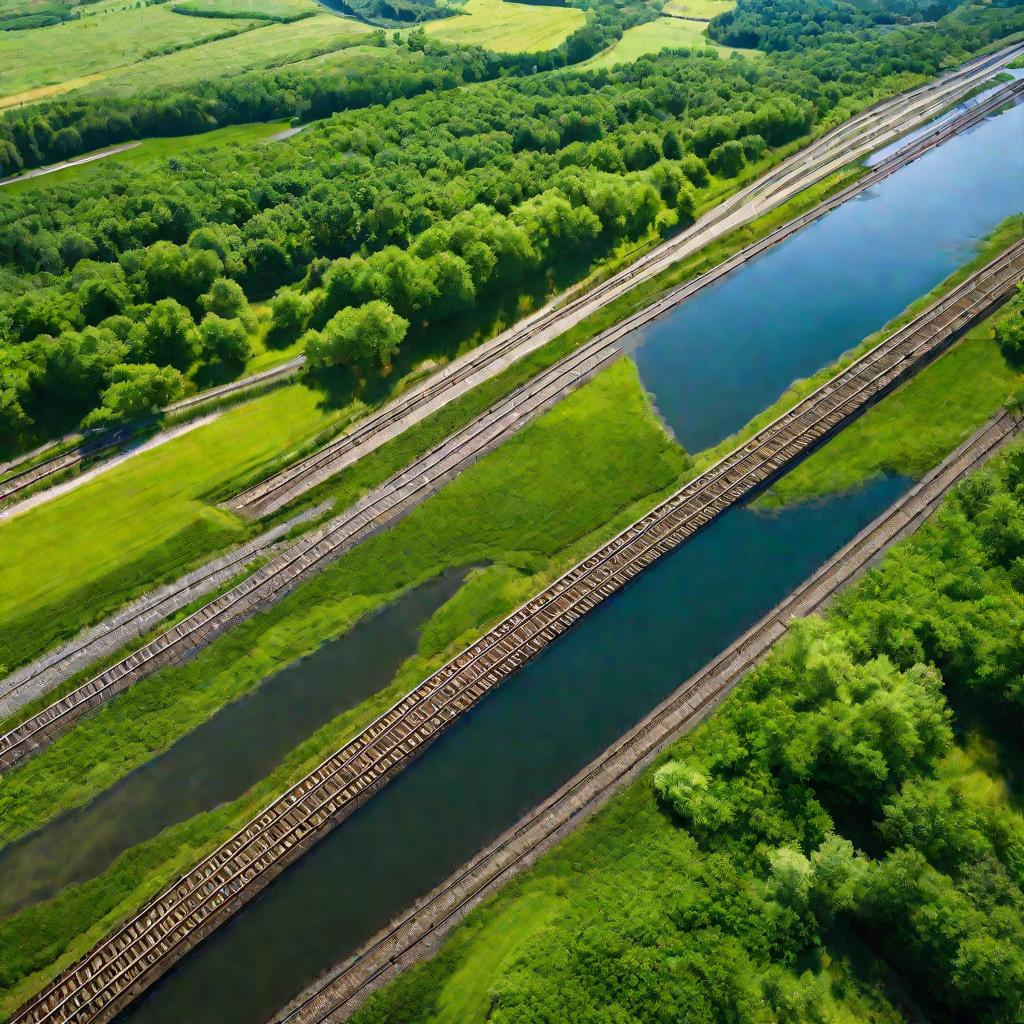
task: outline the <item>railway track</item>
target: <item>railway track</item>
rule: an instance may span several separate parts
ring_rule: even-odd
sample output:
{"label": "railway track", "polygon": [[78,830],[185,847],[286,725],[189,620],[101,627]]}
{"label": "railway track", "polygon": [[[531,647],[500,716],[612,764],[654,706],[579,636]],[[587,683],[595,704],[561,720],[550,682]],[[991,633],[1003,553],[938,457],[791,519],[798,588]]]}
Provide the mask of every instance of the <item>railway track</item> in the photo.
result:
{"label": "railway track", "polygon": [[158,669],[183,660],[236,623],[277,601],[302,579],[345,552],[372,532],[390,523],[614,358],[621,340],[632,331],[888,175],[949,135],[973,124],[1015,92],[1024,91],[1024,82],[1016,82],[987,101],[883,161],[867,176],[737,254],[702,277],[679,288],[568,355],[397,474],[311,536],[298,541],[238,585],[201,608],[136,651],[0,737],[0,772],[8,770],[36,752],[84,715]]}
{"label": "railway track", "polygon": [[[353,430],[326,444],[323,448],[233,497],[227,506],[253,519],[270,514],[348,466],[464,392],[496,374],[629,290],[722,235],[755,218],[857,157],[876,148],[949,105],[949,84],[940,82],[922,89],[898,124],[871,125],[879,110],[855,117],[781,164],[777,169],[719,205],[684,232],[635,261],[630,267],[565,304],[550,304],[360,422]],[[818,216],[885,177],[1022,92],[1020,82],[1000,90],[1000,101],[990,98],[955,120],[956,129],[946,123],[879,163],[868,175],[836,196],[832,206],[821,205]],[[1016,46],[957,80],[956,91],[962,93],[992,72],[994,60],[999,66],[1024,49]],[[726,261],[729,269],[767,247],[762,245],[739,260]],[[794,231],[810,220],[796,217]],[[888,101],[883,110],[898,109],[896,101]],[[775,232],[771,245],[787,235]]]}
{"label": "railway track", "polygon": [[374,794],[472,706],[596,606],[735,503],[766,482],[887,391],[1008,296],[1024,274],[1024,243],[1018,243],[875,347],[536,595],[419,685],[255,817],[248,824],[48,986],[12,1019],[18,1024],[97,1024],[109,1020],[180,958],[262,890],[277,875]]}
{"label": "railway track", "polygon": [[[624,270],[569,302],[555,301],[364,420],[356,428],[314,454],[234,497],[228,506],[250,517],[267,515],[355,461],[455,397],[452,388],[462,386],[459,393],[492,376],[618,296],[642,277],[650,277],[729,229],[755,218],[846,163],[928,120],[998,68],[1024,53],[1024,44],[1019,44],[974,60],[939,81],[882,102],[848,120],[709,212],[688,230],[650,251]],[[300,355],[279,366],[172,403],[163,413],[190,412],[214,401],[279,381],[297,373],[305,362]],[[31,488],[81,464],[89,453],[66,452],[0,482],[0,507]],[[900,112],[894,123],[885,120],[892,112]],[[748,207],[747,214],[736,219]]]}
{"label": "railway track", "polygon": [[432,955],[449,931],[473,909],[602,807],[614,794],[636,779],[646,767],[687,729],[701,720],[787,631],[791,621],[818,612],[839,591],[859,575],[892,544],[914,532],[934,512],[951,489],[1016,437],[1021,425],[1004,412],[980,430],[867,527],[766,616],[679,687],[668,698],[558,790],[370,940],[353,955],[312,984],[274,1018],[272,1024],[337,1024],[349,1018],[368,996],[402,971]]}

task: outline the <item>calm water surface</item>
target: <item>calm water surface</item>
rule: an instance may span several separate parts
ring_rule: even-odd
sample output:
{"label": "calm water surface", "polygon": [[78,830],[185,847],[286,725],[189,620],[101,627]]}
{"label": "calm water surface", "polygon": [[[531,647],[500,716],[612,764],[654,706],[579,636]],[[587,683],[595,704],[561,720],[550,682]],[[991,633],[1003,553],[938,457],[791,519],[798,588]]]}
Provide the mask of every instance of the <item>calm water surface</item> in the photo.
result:
{"label": "calm water surface", "polygon": [[634,339],[636,364],[661,414],[683,446],[692,453],[711,446],[738,429],[777,398],[793,380],[813,374],[885,324],[970,258],[978,241],[1009,215],[1024,210],[1024,105],[1020,105],[951,140],[705,290],[644,329]]}
{"label": "calm water surface", "polygon": [[94,878],[125,850],[159,833],[162,829],[235,798],[272,771],[287,753],[334,717],[378,692],[391,681],[403,661],[416,651],[420,626],[459,589],[467,570],[451,570],[414,589],[299,662],[270,677],[249,694],[223,708],[160,755],[125,777],[89,804],[59,817],[43,828],[0,852],[0,914],[7,914],[23,906],[50,897],[68,883]]}
{"label": "calm water surface", "polygon": [[271,1016],[313,978],[356,947],[561,784],[772,607],[906,488],[908,480],[880,479],[858,493],[768,516],[737,507],[603,605],[480,705],[405,771],[162,981],[120,1020],[140,1024],[177,1024],[192,1020],[221,1024],[258,1024]]}
{"label": "calm water surface", "polygon": [[[121,1018],[134,1024],[168,1024],[196,1020],[226,1024],[259,1024],[315,976],[347,953],[557,787],[762,615],[906,488],[907,480],[883,479],[852,495],[767,516],[737,507],[604,605],[493,695],[189,958]],[[1024,108],[1017,108],[948,143],[648,328],[634,357],[667,422],[690,451],[715,443],[772,401],[794,378],[814,372],[883,324],[968,258],[976,240],[1009,214],[1024,208]]]}

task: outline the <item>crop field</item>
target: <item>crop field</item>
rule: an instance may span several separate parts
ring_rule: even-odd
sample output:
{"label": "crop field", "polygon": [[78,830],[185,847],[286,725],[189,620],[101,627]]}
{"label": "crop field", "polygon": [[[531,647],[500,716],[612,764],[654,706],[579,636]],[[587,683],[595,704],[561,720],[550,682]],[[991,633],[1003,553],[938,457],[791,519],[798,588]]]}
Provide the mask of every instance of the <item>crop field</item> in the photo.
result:
{"label": "crop field", "polygon": [[578,67],[587,69],[606,68],[619,64],[630,63],[645,55],[659,52],[666,49],[712,49],[724,56],[737,52],[752,54],[758,51],[737,51],[731,48],[718,45],[710,40],[698,24],[682,21],[677,18],[664,17],[628,29],[620,40],[604,51]]}
{"label": "crop field", "polygon": [[179,13],[234,18],[265,18],[269,19],[292,18],[304,14],[314,13],[323,9],[312,0],[174,0],[171,9]]}
{"label": "crop field", "polygon": [[679,17],[705,20],[709,21],[716,16],[732,9],[736,6],[734,0],[669,0],[662,9],[664,14]]}
{"label": "crop field", "polygon": [[13,666],[121,603],[126,595],[160,579],[174,578],[190,563],[249,535],[247,525],[203,501],[201,495],[230,476],[253,471],[267,460],[312,437],[344,414],[323,408],[318,394],[296,385],[280,389],[223,414],[220,418],[133,458],[73,490],[0,524],[0,547],[9,550],[48,552],[45,567],[37,560],[3,560],[0,577],[0,665]]}
{"label": "crop field", "polygon": [[[355,20],[330,14],[324,14],[289,24],[271,23],[262,25],[240,36],[212,41],[200,46],[157,57],[115,70],[86,84],[81,92],[129,95],[136,91],[181,85],[188,82],[243,73],[247,71],[293,64],[329,51],[340,51],[371,31],[371,27]],[[234,23],[221,19],[177,17],[183,20],[222,27]]]}
{"label": "crop field", "polygon": [[21,94],[142,61],[151,53],[169,46],[192,45],[231,30],[244,30],[255,23],[245,20],[194,18],[176,14],[164,5],[99,14],[31,31],[0,34],[0,96],[16,99]]}
{"label": "crop field", "polygon": [[557,45],[584,23],[585,15],[577,9],[509,3],[504,0],[468,0],[461,9],[464,13],[453,17],[428,22],[425,27],[428,34],[460,44],[481,46],[500,52],[524,52],[546,50]]}

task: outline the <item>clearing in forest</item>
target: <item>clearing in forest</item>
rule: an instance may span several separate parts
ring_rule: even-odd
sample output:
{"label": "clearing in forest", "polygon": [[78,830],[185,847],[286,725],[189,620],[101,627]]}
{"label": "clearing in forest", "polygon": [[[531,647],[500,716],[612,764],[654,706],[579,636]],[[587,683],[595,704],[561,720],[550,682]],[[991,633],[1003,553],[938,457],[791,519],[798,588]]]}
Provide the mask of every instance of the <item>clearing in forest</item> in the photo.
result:
{"label": "clearing in forest", "polygon": [[734,8],[736,0],[669,0],[662,9],[664,14],[680,18],[687,18],[707,21]]}
{"label": "clearing in forest", "polygon": [[735,52],[756,55],[759,51],[739,50],[718,45],[709,39],[699,24],[691,23],[672,17],[663,17],[653,21],[641,24],[627,30],[618,42],[578,67],[584,69],[604,68],[632,62],[643,56],[669,49],[706,49],[715,50],[723,56],[728,56]]}
{"label": "clearing in forest", "polygon": [[453,17],[429,22],[425,26],[427,33],[460,44],[481,46],[499,52],[523,52],[542,51],[555,47],[574,31],[584,24],[585,15],[575,8],[553,7],[521,3],[509,3],[504,0],[468,0],[461,9],[463,13]]}

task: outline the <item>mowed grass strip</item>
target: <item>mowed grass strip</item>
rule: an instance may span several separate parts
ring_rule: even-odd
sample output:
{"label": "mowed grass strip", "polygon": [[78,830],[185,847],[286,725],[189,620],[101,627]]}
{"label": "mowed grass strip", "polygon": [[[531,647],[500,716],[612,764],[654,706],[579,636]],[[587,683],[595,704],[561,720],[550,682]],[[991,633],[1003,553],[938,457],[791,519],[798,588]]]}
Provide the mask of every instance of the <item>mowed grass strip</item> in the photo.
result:
{"label": "mowed grass strip", "polygon": [[173,13],[168,6],[160,5],[96,15],[26,32],[0,33],[0,97],[60,84],[72,79],[104,72],[145,59],[146,55],[167,46],[194,44],[235,29],[242,30],[256,23],[250,21],[184,17]]}
{"label": "mowed grass strip", "polygon": [[523,52],[542,51],[555,47],[586,21],[582,11],[569,7],[559,7],[507,2],[503,0],[468,0],[460,9],[462,13],[449,18],[430,21],[424,26],[428,34],[459,44],[480,46],[499,52]]}
{"label": "mowed grass strip", "polygon": [[270,799],[325,757],[495,620],[647,508],[676,484],[688,461],[654,416],[633,364],[624,358],[479,462],[392,529],[372,538],[265,612],[222,637],[184,666],[167,669],[136,685],[27,764],[6,777],[0,791],[0,845],[12,841],[70,807],[83,804],[267,676],[340,634],[370,610],[450,566],[487,562],[431,620],[422,632],[419,651],[379,695],[329,723],[298,748],[269,776],[236,801],[175,826],[121,856],[102,876],[0,922],[0,1014],[8,1013],[169,880],[230,834]]}
{"label": "mowed grass strip", "polygon": [[346,412],[324,408],[318,395],[298,385],[286,386],[222,414],[219,418],[128,460],[63,495],[0,522],[0,548],[19,555],[0,562],[0,664],[10,670],[124,603],[127,599],[158,582],[173,579],[203,557],[247,538],[253,527],[204,501],[203,495],[227,476],[254,471],[284,449],[306,442]]}
{"label": "mowed grass strip", "polygon": [[[90,162],[11,182],[3,186],[0,197],[39,188],[61,186],[75,188],[92,175],[108,173],[110,165],[140,167],[156,160],[174,156],[181,157],[236,145],[248,145],[266,141],[272,136],[288,128],[289,121],[259,122],[227,127],[193,135],[143,139],[135,146]],[[93,152],[102,152],[110,147]]]}

